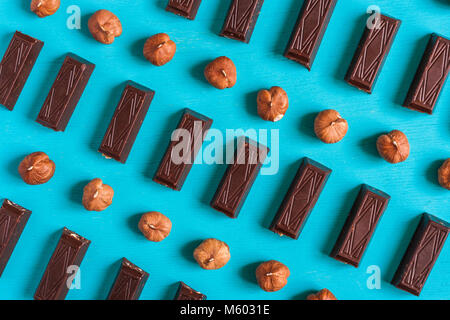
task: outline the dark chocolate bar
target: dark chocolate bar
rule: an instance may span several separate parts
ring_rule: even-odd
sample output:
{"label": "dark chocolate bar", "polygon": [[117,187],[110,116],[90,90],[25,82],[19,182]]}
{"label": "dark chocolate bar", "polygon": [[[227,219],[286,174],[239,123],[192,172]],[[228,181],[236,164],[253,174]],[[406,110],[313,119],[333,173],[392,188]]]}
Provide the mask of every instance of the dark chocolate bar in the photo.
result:
{"label": "dark chocolate bar", "polygon": [[65,59],[61,68],[39,113],[36,121],[41,124],[56,131],[64,131],[68,123],[94,69],[95,65],[73,54],[68,54]]}
{"label": "dark chocolate bar", "polygon": [[105,157],[114,159],[124,164],[127,159],[142,124],[144,120],[154,95],[154,91],[131,81],[128,81],[120,99],[105,135],[101,144],[99,150]]}
{"label": "dark chocolate bar", "polygon": [[[206,135],[212,124],[212,119],[206,117],[189,109],[185,109],[182,117],[177,127],[177,131],[175,132],[157,171],[153,179],[156,182],[166,186],[175,190],[181,190],[182,187],[187,176],[191,169],[193,163]],[[182,150],[189,150],[189,153],[179,155],[174,152],[174,147],[183,143],[187,143],[189,148],[182,148]],[[189,141],[184,141],[185,134],[189,134]]]}
{"label": "dark chocolate bar", "polygon": [[393,42],[400,26],[401,21],[381,14],[373,28],[369,29],[366,24],[365,29],[346,75],[345,80],[351,85],[370,94],[372,91]]}
{"label": "dark chocolate bar", "polygon": [[229,164],[211,203],[212,208],[224,213],[232,218],[237,218],[240,211],[250,190],[269,151],[267,147],[260,144],[246,137],[240,139],[235,154],[233,163]]}
{"label": "dark chocolate bar", "polygon": [[298,239],[300,233],[316,203],[330,175],[332,170],[315,161],[305,157],[281,205],[270,227],[270,230],[280,235],[285,235],[294,239]]}
{"label": "dark chocolate bar", "polygon": [[64,227],[62,235],[52,256],[49,262],[39,285],[34,296],[34,300],[64,300],[69,290],[71,284],[68,281],[69,277],[73,276],[73,271],[71,274],[71,267],[79,267],[91,242]]}
{"label": "dark chocolate bar", "polygon": [[206,300],[206,296],[203,294],[199,292],[194,290],[190,287],[184,283],[180,281],[178,289],[176,294],[174,300]]}
{"label": "dark chocolate bar", "polygon": [[251,37],[264,0],[233,0],[230,7],[220,35],[224,37],[248,43]]}
{"label": "dark chocolate bar", "polygon": [[439,256],[450,230],[450,224],[430,214],[424,213],[406,252],[398,268],[391,283],[398,288],[419,296],[431,271]]}
{"label": "dark chocolate bar", "polygon": [[381,191],[364,184],[361,188],[357,198],[346,221],[338,239],[331,253],[331,257],[342,262],[358,267],[361,260],[374,232],[381,217],[387,207],[390,196]]}
{"label": "dark chocolate bar", "polygon": [[450,68],[450,40],[435,34],[432,34],[420,64],[403,105],[408,108],[425,113],[432,114],[441,92],[445,84]]}
{"label": "dark chocolate bar", "polygon": [[1,276],[7,264],[18,241],[26,225],[32,212],[16,204],[9,200],[5,199],[0,209],[0,276]]}
{"label": "dark chocolate bar", "polygon": [[110,300],[138,300],[149,276],[149,274],[140,268],[133,264],[124,257],[122,260],[121,268],[118,274],[111,290],[107,299]]}
{"label": "dark chocolate bar", "polygon": [[303,65],[310,71],[321,42],[327,27],[336,4],[337,0],[305,0],[289,42],[284,54],[286,58],[293,60]]}
{"label": "dark chocolate bar", "polygon": [[202,0],[169,0],[169,2],[166,8],[166,10],[173,13],[181,16],[191,20],[194,20],[197,14],[200,5]]}
{"label": "dark chocolate bar", "polygon": [[43,42],[17,31],[16,31],[0,63],[0,104],[3,105],[10,110],[13,110],[32,69],[44,44]]}

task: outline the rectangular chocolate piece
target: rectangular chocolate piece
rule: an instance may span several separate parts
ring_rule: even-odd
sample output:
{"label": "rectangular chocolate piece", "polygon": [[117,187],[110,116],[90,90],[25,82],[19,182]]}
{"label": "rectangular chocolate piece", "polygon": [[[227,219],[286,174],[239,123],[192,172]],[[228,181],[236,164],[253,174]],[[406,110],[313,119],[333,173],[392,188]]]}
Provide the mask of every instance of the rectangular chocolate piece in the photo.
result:
{"label": "rectangular chocolate piece", "polygon": [[232,218],[237,218],[238,215],[252,186],[266,157],[270,149],[246,137],[241,137],[236,150],[232,164],[229,164],[211,203],[212,208],[224,213]]}
{"label": "rectangular chocolate piece", "polygon": [[230,7],[220,35],[224,37],[248,43],[251,37],[264,0],[233,0]]}
{"label": "rectangular chocolate piece", "polygon": [[386,193],[364,184],[361,188],[357,198],[346,221],[338,239],[332,251],[331,256],[338,261],[358,267],[361,260],[382,215],[386,209],[390,198]]}
{"label": "rectangular chocolate piece", "polygon": [[140,268],[133,264],[124,257],[122,260],[121,268],[118,274],[111,290],[107,299],[110,300],[138,300],[149,276],[149,274]]}
{"label": "rectangular chocolate piece", "polygon": [[400,26],[401,21],[385,15],[380,15],[380,18],[374,28],[370,29],[366,26],[363,34],[346,75],[345,80],[351,85],[370,94],[372,91],[393,42]]}
{"label": "rectangular chocolate piece", "polygon": [[19,97],[40,52],[44,44],[42,41],[33,38],[20,32],[16,31],[0,63],[0,104],[12,111]]}
{"label": "rectangular chocolate piece", "polygon": [[317,53],[336,4],[337,0],[305,0],[289,42],[284,54],[285,57],[303,65],[310,71]]}
{"label": "rectangular chocolate piece", "polygon": [[94,69],[95,65],[73,54],[68,54],[65,59],[61,68],[39,113],[36,121],[41,124],[56,131],[64,131],[68,123]]}
{"label": "rectangular chocolate piece", "polygon": [[419,296],[431,271],[439,256],[450,230],[450,224],[430,214],[424,213],[406,252],[398,268],[391,283],[398,288]]}
{"label": "rectangular chocolate piece", "polygon": [[206,296],[203,294],[199,292],[194,290],[190,287],[184,283],[180,281],[178,289],[176,294],[174,300],[206,300]]}
{"label": "rectangular chocolate piece", "polygon": [[435,34],[432,34],[420,64],[403,105],[408,108],[425,113],[432,114],[441,92],[445,84],[450,68],[450,40]]}
{"label": "rectangular chocolate piece", "polygon": [[52,256],[49,262],[39,285],[34,296],[34,300],[64,300],[69,290],[70,285],[67,282],[69,278],[74,276],[72,268],[74,267],[79,267],[91,242],[64,227],[62,235]]}
{"label": "rectangular chocolate piece", "polygon": [[99,150],[105,157],[114,159],[124,164],[127,159],[142,124],[144,120],[154,95],[154,91],[131,81],[128,81],[122,95],[99,149]]}
{"label": "rectangular chocolate piece", "polygon": [[282,236],[285,235],[294,239],[298,239],[300,233],[316,203],[332,171],[332,170],[315,161],[305,157],[273,221],[270,227],[270,230]]}
{"label": "rectangular chocolate piece", "polygon": [[0,276],[1,276],[7,264],[18,241],[26,225],[32,212],[16,204],[9,200],[5,199],[0,209]]}
{"label": "rectangular chocolate piece", "polygon": [[[157,171],[153,179],[156,182],[173,189],[180,191],[187,176],[191,169],[197,154],[200,149],[206,135],[212,124],[213,120],[193,111],[189,109],[185,109],[182,117],[177,127],[175,135],[172,135],[172,139],[169,145]],[[179,152],[174,152],[174,147],[184,143],[188,143],[188,147],[181,150],[189,150],[189,153],[180,155]],[[189,140],[184,142],[183,137],[189,133]]]}
{"label": "rectangular chocolate piece", "polygon": [[191,20],[194,20],[197,14],[200,5],[202,0],[169,0],[169,2],[166,8],[166,10],[173,13]]}

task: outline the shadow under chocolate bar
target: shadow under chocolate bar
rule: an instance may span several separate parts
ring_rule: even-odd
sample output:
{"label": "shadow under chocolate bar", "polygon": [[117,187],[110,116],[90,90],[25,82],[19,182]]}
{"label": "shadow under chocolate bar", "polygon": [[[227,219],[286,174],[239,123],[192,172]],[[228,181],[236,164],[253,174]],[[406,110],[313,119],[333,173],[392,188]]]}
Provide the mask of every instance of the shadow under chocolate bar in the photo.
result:
{"label": "shadow under chocolate bar", "polygon": [[235,152],[233,163],[228,165],[227,169],[211,202],[211,207],[223,213],[232,218],[237,218],[240,211],[257,176],[269,150],[266,146],[260,144],[246,137],[241,137]]}
{"label": "shadow under chocolate bar", "polygon": [[335,245],[330,256],[339,261],[358,267],[361,260],[381,217],[386,209],[390,199],[390,196],[381,191],[364,184],[361,187],[360,191]]}
{"label": "shadow under chocolate bar", "polygon": [[[212,124],[213,120],[190,109],[185,109],[176,130],[176,136],[173,137],[170,143],[155,175],[153,181],[178,191],[181,189],[191,169],[197,154],[200,149],[206,135]],[[189,144],[188,148],[183,148],[182,150],[189,150],[189,153],[183,154],[181,161],[175,161],[174,156],[174,147],[187,142]],[[189,141],[184,141],[184,135],[185,131],[189,132]]]}
{"label": "shadow under chocolate bar", "polygon": [[2,275],[4,270],[23,231],[32,212],[16,204],[9,200],[5,199],[0,209],[0,276]]}
{"label": "shadow under chocolate bar", "polygon": [[282,236],[285,235],[293,239],[298,239],[300,233],[316,203],[332,171],[332,170],[315,161],[305,157],[302,162],[296,175],[272,223],[270,227],[270,230]]}
{"label": "shadow under chocolate bar", "polygon": [[180,281],[178,289],[176,294],[174,300],[206,300],[207,296],[203,294],[197,291],[196,291],[184,283]]}
{"label": "shadow under chocolate bar", "polygon": [[20,32],[16,30],[0,64],[0,104],[5,106],[8,110],[13,110],[18,99],[35,63],[44,44],[45,43]]}
{"label": "shadow under chocolate bar", "polygon": [[432,34],[425,51],[420,64],[403,105],[405,107],[421,112],[432,114],[441,92],[445,84],[450,68],[450,40],[436,34]]}
{"label": "shadow under chocolate bar", "polygon": [[336,4],[337,0],[305,0],[297,21],[284,54],[285,57],[301,64],[311,71],[311,68],[317,53]]}
{"label": "shadow under chocolate bar", "polygon": [[437,260],[446,240],[450,230],[450,224],[430,214],[424,213],[412,239],[391,283],[398,288],[413,294],[419,296],[432,269]]}
{"label": "shadow under chocolate bar", "polygon": [[200,5],[202,0],[169,0],[169,2],[166,8],[166,11],[168,11],[191,20],[194,20],[197,14]]}
{"label": "shadow under chocolate bar", "polygon": [[98,151],[108,158],[112,158],[122,163],[125,163],[137,136],[148,110],[155,93],[154,91],[132,81],[128,81],[125,87],[119,102]]}
{"label": "shadow under chocolate bar", "polygon": [[62,235],[52,256],[49,262],[39,285],[34,296],[34,300],[64,300],[69,290],[70,284],[67,283],[69,278],[74,275],[69,268],[73,266],[79,268],[82,261],[91,242],[64,227]]}
{"label": "shadow under chocolate bar", "polygon": [[376,23],[373,28],[368,28],[366,24],[363,34],[346,75],[345,80],[351,85],[361,90],[371,94],[374,86],[400,26],[401,21],[385,15],[380,15],[380,19],[376,19]]}
{"label": "shadow under chocolate bar", "polygon": [[96,65],[73,54],[68,54],[64,61],[45,101],[37,117],[36,121],[44,126],[52,129],[56,131],[64,131],[78,103],[92,73]]}
{"label": "shadow under chocolate bar", "polygon": [[138,300],[149,276],[149,274],[140,268],[133,264],[125,258],[122,259],[121,267],[111,290],[108,296],[107,300]]}
{"label": "shadow under chocolate bar", "polygon": [[220,35],[224,37],[248,43],[251,37],[264,0],[233,0],[231,4]]}

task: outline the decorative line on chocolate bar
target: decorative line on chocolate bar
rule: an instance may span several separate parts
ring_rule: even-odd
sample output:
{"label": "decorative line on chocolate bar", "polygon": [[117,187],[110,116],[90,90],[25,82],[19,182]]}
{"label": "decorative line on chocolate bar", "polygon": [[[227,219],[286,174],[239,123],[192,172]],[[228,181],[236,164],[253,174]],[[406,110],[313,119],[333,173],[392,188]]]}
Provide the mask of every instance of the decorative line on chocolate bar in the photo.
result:
{"label": "decorative line on chocolate bar", "polygon": [[[224,29],[228,32],[245,32],[246,25],[249,24],[252,18],[252,12],[258,0],[246,1],[238,0],[234,0],[233,5],[231,9],[230,16]],[[247,7],[244,6],[247,5]]]}

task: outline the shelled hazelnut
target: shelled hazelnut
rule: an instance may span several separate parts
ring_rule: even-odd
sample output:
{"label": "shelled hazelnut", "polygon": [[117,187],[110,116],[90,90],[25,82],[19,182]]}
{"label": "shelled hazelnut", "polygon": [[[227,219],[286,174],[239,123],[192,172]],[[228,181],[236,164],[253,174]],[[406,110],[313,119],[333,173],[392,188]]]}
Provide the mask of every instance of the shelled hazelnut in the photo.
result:
{"label": "shelled hazelnut", "polygon": [[272,260],[261,263],[256,270],[256,275],[257,281],[260,287],[265,291],[270,292],[274,292],[282,289],[287,283],[287,279],[290,275],[290,271],[287,266],[280,262],[273,260]]}
{"label": "shelled hazelnut", "polygon": [[234,86],[237,80],[237,73],[236,68],[232,60],[227,57],[223,56],[217,58],[207,65],[204,71],[204,75],[208,82],[216,88],[221,89],[230,88]]}
{"label": "shelled hazelnut", "polygon": [[336,110],[328,109],[320,112],[315,119],[314,124],[314,130],[317,137],[322,141],[326,143],[331,144],[336,143],[343,139],[346,134],[348,130],[348,124],[346,120],[342,118],[340,114]]}
{"label": "shelled hazelnut", "polygon": [[405,134],[398,130],[394,130],[387,134],[384,134],[378,137],[376,145],[377,145],[377,149],[381,157],[382,157],[387,161],[394,164],[405,161],[408,157],[410,153],[410,146],[407,138]]}
{"label": "shelled hazelnut", "polygon": [[171,61],[175,54],[176,50],[176,45],[174,41],[172,41],[168,35],[164,33],[160,33],[149,37],[145,43],[143,50],[143,53],[146,59],[156,66],[161,66]]}
{"label": "shelled hazelnut", "polygon": [[98,41],[105,44],[112,44],[117,36],[118,38],[122,33],[122,26],[120,21],[118,17],[113,13],[107,10],[102,9],[94,13],[90,18],[88,22],[88,27],[93,37]]}
{"label": "shelled hazelnut", "polygon": [[60,5],[60,0],[32,0],[30,6],[31,11],[35,13],[37,16],[41,18],[46,17],[52,15],[59,9]]}
{"label": "shelled hazelnut", "polygon": [[139,222],[138,227],[139,229],[148,240],[155,242],[159,242],[165,239],[171,232],[172,224],[171,220],[160,212],[148,212],[143,214]]}
{"label": "shelled hazelnut", "polygon": [[206,239],[195,249],[193,255],[198,264],[204,269],[211,270],[215,270],[221,268],[227,264],[230,258],[230,253],[229,246],[225,242],[215,239]]}
{"label": "shelled hazelnut", "polygon": [[51,160],[50,160],[48,155],[43,152],[35,152],[25,157],[19,165],[18,170],[24,182],[31,185],[36,185],[43,184],[47,182],[53,177],[55,170],[55,163]]}
{"label": "shelled hazelnut", "polygon": [[103,184],[102,180],[98,178],[95,178],[84,187],[84,191],[82,201],[84,207],[89,211],[103,211],[112,204],[114,193],[113,189],[109,185]]}
{"label": "shelled hazelnut", "polygon": [[439,169],[438,172],[438,177],[440,185],[445,188],[449,190],[450,190],[450,158],[448,158],[442,165]]}
{"label": "shelled hazelnut", "polygon": [[289,106],[289,103],[287,93],[280,87],[275,86],[268,90],[262,90],[258,92],[257,101],[257,108],[259,116],[263,119],[269,121],[275,122],[281,120],[284,116]]}
{"label": "shelled hazelnut", "polygon": [[333,294],[332,292],[325,288],[317,292],[318,293],[308,295],[307,300],[337,300],[337,299]]}

